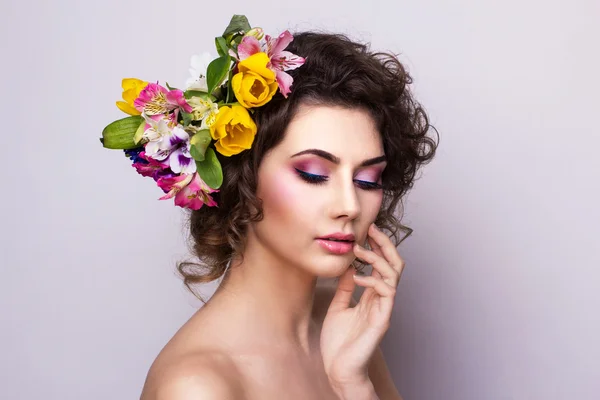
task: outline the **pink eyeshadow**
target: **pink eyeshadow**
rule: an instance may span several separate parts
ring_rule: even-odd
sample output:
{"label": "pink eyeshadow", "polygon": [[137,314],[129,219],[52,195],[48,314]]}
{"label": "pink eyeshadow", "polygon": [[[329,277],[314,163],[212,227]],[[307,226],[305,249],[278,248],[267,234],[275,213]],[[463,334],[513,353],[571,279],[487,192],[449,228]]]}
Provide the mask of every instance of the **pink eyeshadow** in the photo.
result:
{"label": "pink eyeshadow", "polygon": [[377,169],[365,170],[360,172],[356,175],[355,179],[367,181],[376,182],[380,180],[382,172],[382,169],[378,168]]}
{"label": "pink eyeshadow", "polygon": [[319,163],[314,160],[301,160],[294,163],[293,166],[298,169],[304,172],[317,175],[328,175],[328,170]]}

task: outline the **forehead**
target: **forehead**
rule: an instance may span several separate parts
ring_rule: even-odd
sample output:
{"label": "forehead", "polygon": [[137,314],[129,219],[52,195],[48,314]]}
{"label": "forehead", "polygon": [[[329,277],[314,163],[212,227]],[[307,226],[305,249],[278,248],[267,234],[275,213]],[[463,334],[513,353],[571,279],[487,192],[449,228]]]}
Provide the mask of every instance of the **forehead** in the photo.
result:
{"label": "forehead", "polygon": [[339,157],[341,162],[358,163],[366,159],[377,157],[384,154],[381,136],[371,115],[365,110],[356,108],[352,109],[334,106],[317,106],[301,105],[297,113],[288,126],[283,140],[278,147],[289,156],[303,150],[316,148],[327,151]]}

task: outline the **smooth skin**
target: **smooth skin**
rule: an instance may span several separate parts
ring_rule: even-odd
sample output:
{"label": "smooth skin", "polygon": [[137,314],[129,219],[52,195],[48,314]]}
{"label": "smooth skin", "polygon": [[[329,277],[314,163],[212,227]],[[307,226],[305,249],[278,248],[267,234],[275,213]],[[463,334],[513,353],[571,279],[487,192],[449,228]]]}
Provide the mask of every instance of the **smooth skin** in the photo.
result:
{"label": "smooth skin", "polygon": [[[371,224],[368,240],[373,251],[368,250],[356,243],[354,251],[358,257],[373,266],[372,276],[355,275],[352,268],[342,276],[322,326],[321,337],[322,356],[326,371],[337,392],[344,398],[350,398],[345,393],[356,386],[368,387],[371,382],[368,372],[369,361],[388,328],[389,329],[396,290],[405,264],[387,236]],[[356,306],[351,306],[352,296],[356,283],[366,288]]]}
{"label": "smooth skin", "polygon": [[[364,110],[322,106],[303,106],[287,128],[284,139],[263,158],[258,173],[257,196],[262,199],[264,218],[248,230],[243,258],[236,257],[215,293],[177,332],[162,350],[150,368],[140,400],[252,399],[371,399],[394,400],[401,399],[392,381],[379,344],[389,326],[396,291],[404,263],[390,239],[372,225],[382,204],[381,177],[385,164],[382,140],[370,115]],[[352,233],[359,244],[369,243],[370,250],[357,245],[347,254],[333,254],[325,250],[316,239],[335,232]],[[371,275],[354,279],[352,262],[357,256],[374,267]],[[351,297],[358,285],[365,288],[357,304]],[[329,278],[340,278],[336,286]]]}

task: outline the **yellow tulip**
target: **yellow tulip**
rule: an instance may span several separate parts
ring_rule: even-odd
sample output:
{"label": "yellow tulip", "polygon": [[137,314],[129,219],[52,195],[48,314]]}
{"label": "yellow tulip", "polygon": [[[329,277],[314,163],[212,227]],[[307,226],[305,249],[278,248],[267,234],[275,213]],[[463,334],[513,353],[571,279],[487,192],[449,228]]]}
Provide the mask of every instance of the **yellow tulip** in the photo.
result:
{"label": "yellow tulip", "polygon": [[268,68],[269,58],[267,54],[263,52],[259,52],[239,62],[238,67],[238,73],[233,76],[231,83],[234,93],[239,103],[246,108],[259,107],[270,101],[278,88],[275,72]]}
{"label": "yellow tulip", "polygon": [[135,78],[126,78],[122,80],[123,95],[122,93],[123,101],[117,101],[116,104],[119,109],[124,112],[130,115],[139,115],[142,113],[136,109],[134,105],[134,101],[138,98],[140,93],[149,83]]}
{"label": "yellow tulip", "polygon": [[225,156],[229,156],[237,154],[245,150],[250,149],[257,131],[257,127],[246,108],[234,103],[231,107],[227,106],[220,107],[216,119],[210,127],[210,133],[212,138],[216,140],[215,147],[217,151]]}

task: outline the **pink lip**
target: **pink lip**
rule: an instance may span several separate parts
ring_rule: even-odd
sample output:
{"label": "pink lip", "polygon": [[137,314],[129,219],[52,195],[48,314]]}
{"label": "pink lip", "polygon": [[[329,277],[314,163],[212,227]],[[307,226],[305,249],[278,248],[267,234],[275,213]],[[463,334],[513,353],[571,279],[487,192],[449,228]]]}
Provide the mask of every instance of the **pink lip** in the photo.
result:
{"label": "pink lip", "polygon": [[[355,238],[354,234],[346,234],[339,232],[335,233],[324,236],[317,238],[318,243],[326,250],[334,254],[345,254],[351,252],[354,244]],[[331,239],[342,240],[340,241],[332,241],[326,239]]]}
{"label": "pink lip", "polygon": [[352,234],[346,234],[339,232],[320,237],[317,239],[334,239],[348,241],[354,241],[356,237]]}
{"label": "pink lip", "polygon": [[326,250],[334,254],[344,254],[349,253],[352,249],[354,242],[339,242],[322,239],[317,239],[317,242]]}

